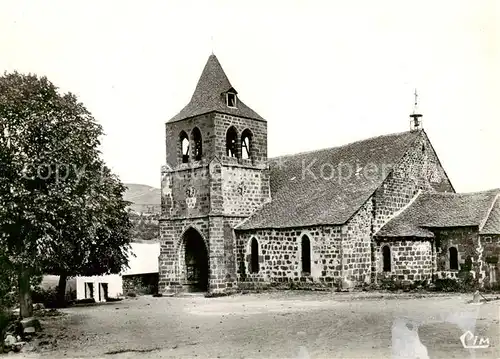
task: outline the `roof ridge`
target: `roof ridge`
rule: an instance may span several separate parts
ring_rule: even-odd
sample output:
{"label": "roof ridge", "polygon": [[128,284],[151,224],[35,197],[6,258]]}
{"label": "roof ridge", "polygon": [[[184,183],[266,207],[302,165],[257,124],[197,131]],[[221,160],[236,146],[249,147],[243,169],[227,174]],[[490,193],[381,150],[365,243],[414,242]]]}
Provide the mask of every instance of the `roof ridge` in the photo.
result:
{"label": "roof ridge", "polygon": [[379,135],[363,139],[357,140],[344,144],[336,146],[329,147],[318,149],[310,150],[289,154],[282,155],[274,157],[269,157],[268,160],[274,160],[281,159],[285,157],[289,157],[307,154],[316,153],[324,151],[329,151],[346,147],[359,143],[365,142],[382,138],[393,136],[397,136],[410,133],[415,131],[404,131],[388,134]]}
{"label": "roof ridge", "polygon": [[450,192],[438,192],[426,193],[423,195],[430,196],[453,196],[457,197],[464,196],[462,197],[484,194],[492,194],[496,192],[497,192],[497,195],[500,194],[500,188],[496,188],[494,189],[485,190],[481,191],[467,192],[456,193]]}

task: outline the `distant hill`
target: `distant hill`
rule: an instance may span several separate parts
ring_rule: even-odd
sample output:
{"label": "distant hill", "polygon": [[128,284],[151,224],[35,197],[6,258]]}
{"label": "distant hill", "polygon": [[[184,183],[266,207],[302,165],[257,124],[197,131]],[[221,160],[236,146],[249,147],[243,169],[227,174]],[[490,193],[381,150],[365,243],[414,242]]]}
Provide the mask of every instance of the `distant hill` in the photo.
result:
{"label": "distant hill", "polygon": [[157,188],[146,185],[140,184],[125,184],[127,190],[124,195],[124,199],[133,203],[130,207],[133,210],[140,213],[159,213],[160,209],[161,199],[161,190]]}

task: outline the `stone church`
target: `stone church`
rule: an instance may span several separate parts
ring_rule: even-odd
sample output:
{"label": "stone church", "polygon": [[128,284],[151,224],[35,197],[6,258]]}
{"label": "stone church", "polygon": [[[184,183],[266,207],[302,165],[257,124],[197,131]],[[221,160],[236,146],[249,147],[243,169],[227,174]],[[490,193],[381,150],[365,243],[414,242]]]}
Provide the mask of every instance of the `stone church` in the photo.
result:
{"label": "stone church", "polygon": [[166,123],[166,165],[162,167],[162,203],[160,225],[159,292],[195,291],[224,292],[244,287],[273,285],[297,281],[303,286],[337,287],[347,281],[358,286],[390,280],[407,282],[432,281],[438,278],[456,278],[461,271],[469,271],[480,286],[495,286],[499,277],[500,229],[500,189],[460,194],[456,193],[416,114],[411,115],[411,131],[380,136],[337,147],[275,158],[267,157],[267,121],[244,103],[224,72],[217,58],[210,55],[190,101],[180,112]]}

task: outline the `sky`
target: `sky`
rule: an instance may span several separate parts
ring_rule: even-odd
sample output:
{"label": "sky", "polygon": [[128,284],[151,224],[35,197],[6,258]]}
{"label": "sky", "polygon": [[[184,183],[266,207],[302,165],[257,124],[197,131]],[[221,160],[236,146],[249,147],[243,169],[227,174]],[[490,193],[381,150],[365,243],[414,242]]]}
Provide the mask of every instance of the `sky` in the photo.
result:
{"label": "sky", "polygon": [[0,0],[0,71],[16,71],[46,76],[64,92],[74,92],[104,128],[101,148],[104,159],[123,182],[160,186],[160,169],[165,160],[164,124],[188,103],[208,56],[214,52],[243,101],[268,121],[268,157],[337,146],[369,137],[410,130],[409,114],[413,111],[414,89],[418,90],[419,110],[423,115],[423,126],[456,190],[466,192],[500,187],[500,0],[383,1],[258,1],[130,1],[118,0],[96,1],[22,1]]}

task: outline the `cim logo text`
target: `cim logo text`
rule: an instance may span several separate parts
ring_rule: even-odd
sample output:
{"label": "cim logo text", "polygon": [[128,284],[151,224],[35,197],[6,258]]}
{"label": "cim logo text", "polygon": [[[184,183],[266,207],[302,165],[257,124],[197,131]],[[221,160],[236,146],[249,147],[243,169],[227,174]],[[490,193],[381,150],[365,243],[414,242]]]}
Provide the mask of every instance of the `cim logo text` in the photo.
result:
{"label": "cim logo text", "polygon": [[490,346],[490,342],[489,338],[477,336],[472,333],[473,332],[467,331],[460,338],[460,340],[464,348],[469,349],[480,349],[487,348]]}

